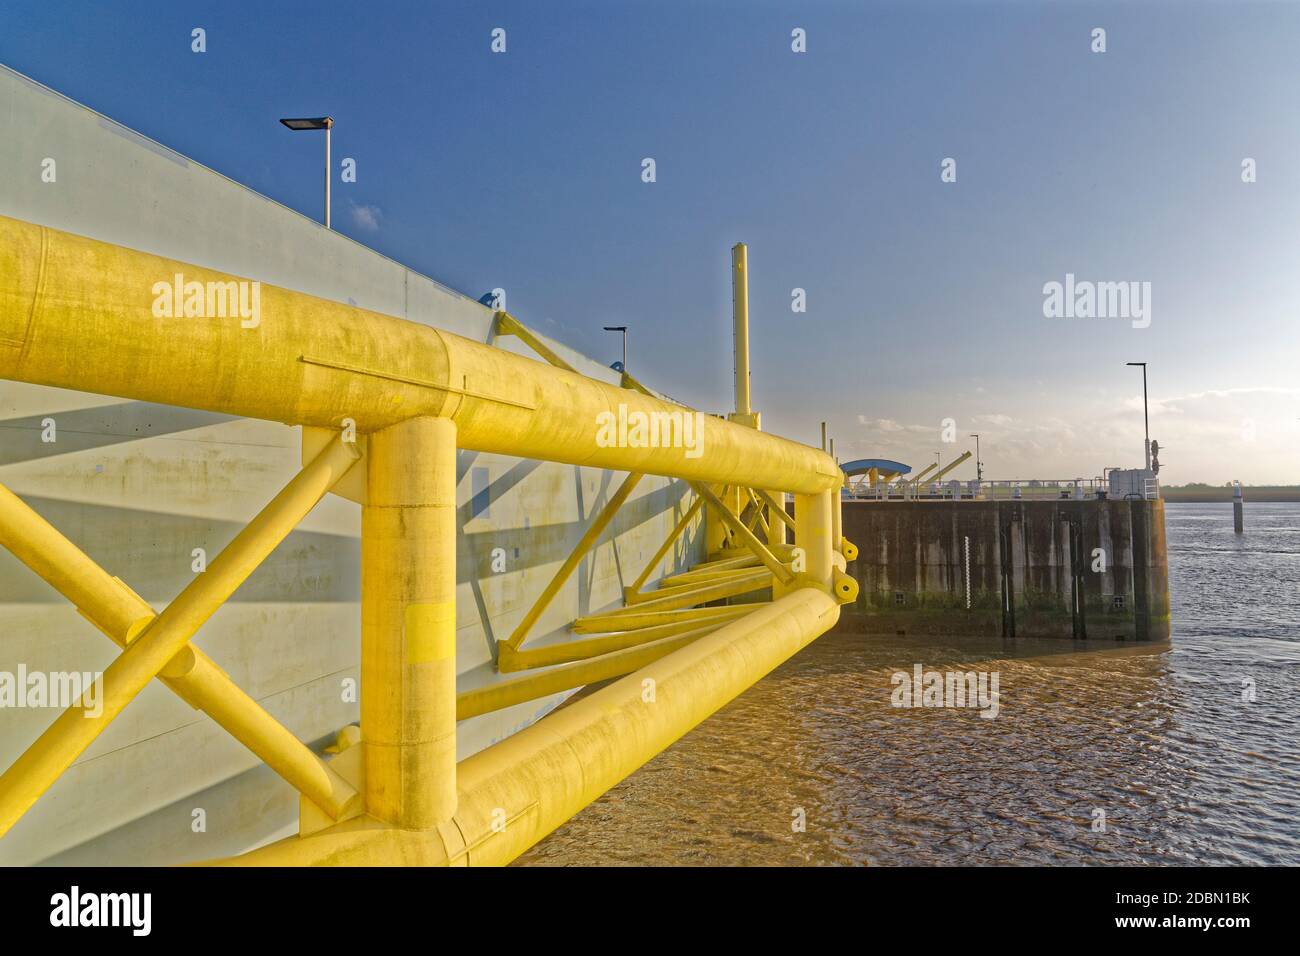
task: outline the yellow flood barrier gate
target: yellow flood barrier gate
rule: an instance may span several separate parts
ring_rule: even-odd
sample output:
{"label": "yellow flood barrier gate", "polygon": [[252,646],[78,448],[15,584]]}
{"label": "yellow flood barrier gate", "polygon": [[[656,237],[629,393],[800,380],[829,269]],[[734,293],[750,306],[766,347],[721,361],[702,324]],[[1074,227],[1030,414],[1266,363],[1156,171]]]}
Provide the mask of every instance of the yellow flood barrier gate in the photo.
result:
{"label": "yellow flood barrier gate", "polygon": [[[123,649],[103,675],[99,707],[69,707],[0,778],[1,837],[154,677],[230,732],[301,792],[300,834],[229,861],[264,864],[506,864],[829,628],[857,587],[843,569],[856,552],[839,534],[839,469],[822,451],[760,432],[747,402],[731,422],[658,399],[625,374],[621,388],[578,374],[506,312],[497,313],[497,334],[519,336],[549,365],[427,326],[259,283],[253,312],[211,306],[237,301],[248,280],[0,216],[0,378],[304,426],[304,468],[171,604],[158,613],[6,489],[0,486],[0,544],[73,602],[80,612]],[[455,452],[459,448],[630,472],[574,554],[590,548],[643,473],[685,479],[696,492],[695,503],[625,596],[625,606],[574,621],[575,641],[524,649],[529,629],[577,563],[571,557],[499,652],[498,668],[520,675],[458,696],[456,687]],[[361,723],[341,731],[333,760],[321,759],[242,691],[190,640],[322,497],[333,490],[361,504]],[[457,765],[456,720],[612,677],[620,679]],[[712,519],[710,561],[640,590],[675,539],[702,510]],[[737,246],[737,342],[747,335],[746,258]],[[159,290],[174,285],[176,297],[162,309]]]}

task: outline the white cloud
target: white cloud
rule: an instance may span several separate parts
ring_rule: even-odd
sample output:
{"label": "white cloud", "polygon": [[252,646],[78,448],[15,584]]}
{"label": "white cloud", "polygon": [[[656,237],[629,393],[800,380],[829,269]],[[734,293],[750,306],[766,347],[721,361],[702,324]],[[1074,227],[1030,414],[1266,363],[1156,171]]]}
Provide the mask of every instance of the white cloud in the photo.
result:
{"label": "white cloud", "polygon": [[363,205],[351,203],[350,214],[353,223],[357,228],[374,233],[379,230],[381,221],[384,213],[380,207],[373,205]]}

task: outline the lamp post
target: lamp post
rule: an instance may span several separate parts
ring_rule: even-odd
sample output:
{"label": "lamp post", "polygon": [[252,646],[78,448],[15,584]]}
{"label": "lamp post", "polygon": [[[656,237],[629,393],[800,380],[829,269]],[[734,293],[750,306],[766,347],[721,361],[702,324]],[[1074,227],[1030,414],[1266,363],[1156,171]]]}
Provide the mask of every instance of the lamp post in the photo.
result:
{"label": "lamp post", "polygon": [[628,326],[606,326],[601,328],[605,331],[618,332],[622,333],[623,358],[622,361],[622,371],[627,373],[627,340]]}
{"label": "lamp post", "polygon": [[1149,420],[1148,411],[1146,362],[1127,362],[1127,366],[1138,366],[1142,367],[1144,414],[1144,452],[1145,466],[1146,470],[1151,470],[1151,454],[1149,432]]}
{"label": "lamp post", "polygon": [[330,155],[330,140],[333,121],[331,117],[318,117],[314,118],[281,118],[280,122],[289,129],[294,131],[325,130],[325,178],[324,201],[324,224],[327,229],[331,229],[330,200],[330,182],[331,178]]}
{"label": "lamp post", "polygon": [[980,452],[979,447],[980,435],[977,433],[971,433],[969,437],[973,437],[976,441],[977,477],[977,481],[982,481],[982,462],[980,458]]}

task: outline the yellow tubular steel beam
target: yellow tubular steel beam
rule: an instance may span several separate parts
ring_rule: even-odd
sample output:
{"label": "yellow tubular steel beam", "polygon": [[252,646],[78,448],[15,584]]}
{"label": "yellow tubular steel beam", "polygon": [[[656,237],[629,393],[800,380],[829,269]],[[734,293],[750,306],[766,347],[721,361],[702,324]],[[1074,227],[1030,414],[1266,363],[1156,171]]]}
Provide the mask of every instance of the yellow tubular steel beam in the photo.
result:
{"label": "yellow tubular steel beam", "polygon": [[422,830],[448,821],[456,808],[456,469],[456,428],[448,419],[418,418],[383,429],[368,437],[366,502],[362,509],[361,608],[361,718],[367,814],[399,827]]}
{"label": "yellow tubular steel beam", "polygon": [[[356,790],[234,683],[205,653],[189,644],[164,669],[159,679],[189,705],[204,712],[330,816],[338,820],[345,812],[360,808]],[[73,603],[90,622],[122,648],[135,639],[156,617],[154,610],[122,582],[111,576],[10,491],[0,485],[0,544]],[[181,672],[172,678],[168,672],[174,668]]]}
{"label": "yellow tubular steel beam", "polygon": [[[307,837],[293,837],[226,862],[259,865],[465,864],[478,866],[508,863],[835,624],[840,607],[829,594],[817,588],[803,588],[656,661],[458,764],[460,799],[453,826],[422,832],[378,828],[364,820],[339,824]],[[646,686],[654,687],[654,703],[646,702]],[[504,810],[506,826],[499,825]]]}
{"label": "yellow tubular steel beam", "polygon": [[459,694],[456,700],[457,719],[462,720],[542,697],[628,674],[718,629],[721,625],[712,628],[697,629],[566,664],[535,673],[522,675]]}
{"label": "yellow tubular steel beam", "polygon": [[750,610],[749,606],[736,605],[708,607],[646,610],[639,607],[619,610],[617,614],[608,614],[578,618],[571,625],[573,632],[581,634],[595,634],[636,630],[685,621],[705,622],[742,616]]}
{"label": "yellow tubular steel beam", "polygon": [[606,529],[617,512],[627,500],[643,475],[631,472],[589,526],[550,582],[505,643],[515,650],[519,648],[538,619]]}
{"label": "yellow tubular steel beam", "polygon": [[747,551],[743,551],[733,556],[702,562],[692,565],[689,570],[669,577],[675,579],[695,575],[704,575],[717,571],[749,566],[754,568],[760,564],[757,556]]}
{"label": "yellow tubular steel beam", "polygon": [[821,587],[829,587],[835,570],[833,559],[833,542],[830,534],[831,516],[833,508],[832,496],[839,491],[827,491],[817,495],[795,495],[796,546],[803,550],[806,564],[803,577]]}
{"label": "yellow tubular steel beam", "polygon": [[[735,618],[725,618],[706,623],[696,620],[688,620],[541,646],[515,652],[502,646],[497,668],[502,672],[514,672],[592,658],[615,651],[690,632],[699,635],[712,632]],[[749,605],[745,610],[752,610],[756,605]]]}
{"label": "yellow tubular steel beam", "polygon": [[621,377],[621,381],[622,387],[634,390],[642,394],[649,396],[653,396],[653,392],[624,370]]}
{"label": "yellow tubular steel beam", "polygon": [[718,572],[687,582],[671,586],[662,585],[654,591],[640,594],[629,595],[625,602],[627,607],[640,606],[667,598],[689,595],[704,587],[746,580],[759,573],[758,569],[750,568],[742,568],[734,570]]}
{"label": "yellow tubular steel beam", "polygon": [[772,542],[771,533],[771,529],[767,520],[764,516],[763,510],[764,506],[757,497],[756,492],[752,489],[748,489],[749,496],[755,510],[754,514],[757,520],[757,524],[763,533],[765,541],[770,545]]}
{"label": "yellow tubular steel beam", "polygon": [[973,456],[971,451],[967,451],[942,467],[939,471],[932,475],[926,480],[935,481],[939,481],[950,472]]}
{"label": "yellow tubular steel beam", "polygon": [[508,313],[504,311],[497,311],[496,316],[496,327],[498,335],[512,335],[518,338],[549,363],[554,366],[576,374],[576,370],[556,353],[542,342],[538,336]]}
{"label": "yellow tubular steel beam", "polygon": [[659,584],[660,593],[665,590],[686,586],[727,579],[741,573],[752,572],[760,566],[760,562],[756,555],[747,555],[742,563],[733,568],[725,569],[683,572],[682,574],[665,577]]}
{"label": "yellow tubular steel beam", "polygon": [[663,596],[656,596],[652,599],[629,606],[585,616],[576,620],[572,626],[578,631],[580,622],[616,621],[639,612],[685,609],[710,601],[739,596],[770,587],[774,576],[767,569],[758,569],[744,576],[720,582],[706,583],[699,586],[680,590],[673,590]]}
{"label": "yellow tubular steel beam", "polygon": [[717,497],[705,484],[692,483],[696,493],[702,496],[713,507],[720,518],[760,560],[776,579],[784,584],[789,584],[792,579],[791,572]]}
{"label": "yellow tubular steel beam", "polygon": [[925,480],[926,476],[937,467],[937,463],[928,466],[920,472],[908,480],[909,481],[914,484],[918,484],[924,480]]}
{"label": "yellow tubular steel beam", "polygon": [[238,535],[114,661],[101,677],[98,706],[90,709],[83,700],[64,711],[0,778],[0,837],[10,828],[118,715],[185,647],[204,622],[219,608],[357,460],[356,445],[341,441],[330,442]]}
{"label": "yellow tubular steel beam", "polygon": [[[756,526],[758,514],[756,509],[750,511],[749,517],[743,520],[744,526],[752,532]],[[749,490],[747,489],[742,489],[742,496],[741,513],[743,514],[748,502],[752,501]]]}
{"label": "yellow tubular steel beam", "polygon": [[[349,417],[364,434],[415,416],[447,417],[456,422],[461,448],[610,469],[813,494],[840,484],[842,474],[829,456],[812,448],[420,324],[264,284],[259,286],[258,319],[196,319],[155,304],[178,274],[188,283],[239,283],[238,277],[0,216],[0,378],[282,422],[336,428]],[[688,422],[697,432],[690,443],[631,443],[616,440],[620,422]]]}
{"label": "yellow tubular steel beam", "polygon": [[842,513],[843,497],[838,488],[832,492],[831,530],[830,528],[832,546],[833,550],[839,551],[841,547],[842,535]]}
{"label": "yellow tubular steel beam", "polygon": [[694,519],[703,505],[703,499],[697,496],[691,505],[679,520],[671,533],[652,557],[647,563],[641,573],[629,588],[625,589],[625,594],[639,592],[646,582],[650,575],[667,555],[674,544]]}
{"label": "yellow tubular steel beam", "polygon": [[748,285],[747,246],[738,242],[732,250],[734,342],[735,364],[735,409],[738,415],[751,415],[751,389],[749,360]]}
{"label": "yellow tubular steel beam", "polygon": [[761,500],[769,506],[769,513],[775,515],[789,530],[794,531],[794,519],[789,515],[785,509],[773,496],[762,490],[758,489],[756,493]]}

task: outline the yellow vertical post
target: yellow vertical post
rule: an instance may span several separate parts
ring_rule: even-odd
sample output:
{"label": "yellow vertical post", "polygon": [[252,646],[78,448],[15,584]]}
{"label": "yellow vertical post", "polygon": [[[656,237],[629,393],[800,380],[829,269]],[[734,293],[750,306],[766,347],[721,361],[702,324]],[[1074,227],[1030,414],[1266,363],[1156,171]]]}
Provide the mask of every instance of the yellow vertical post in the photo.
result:
{"label": "yellow vertical post", "polygon": [[793,586],[784,585],[779,581],[774,581],[773,590],[774,597],[779,597],[800,586],[812,586],[823,589],[830,589],[835,571],[832,556],[833,543],[831,537],[833,505],[832,498],[836,491],[828,490],[815,495],[795,494],[795,544],[802,551],[803,571],[797,574]]}
{"label": "yellow vertical post", "polygon": [[421,417],[396,424],[369,435],[366,501],[362,511],[361,731],[364,750],[366,808],[370,815],[403,829],[429,829],[450,819],[456,808],[456,611],[455,424],[447,419]]}
{"label": "yellow vertical post", "polygon": [[832,496],[831,523],[831,548],[837,551],[841,549],[843,498],[841,489],[837,487],[830,492]]}
{"label": "yellow vertical post", "polygon": [[752,413],[751,404],[749,354],[747,246],[743,243],[737,243],[732,249],[734,342],[735,356],[735,410],[738,416],[748,416]]}

